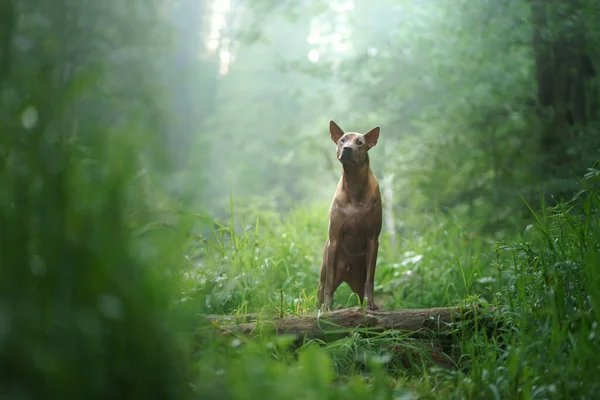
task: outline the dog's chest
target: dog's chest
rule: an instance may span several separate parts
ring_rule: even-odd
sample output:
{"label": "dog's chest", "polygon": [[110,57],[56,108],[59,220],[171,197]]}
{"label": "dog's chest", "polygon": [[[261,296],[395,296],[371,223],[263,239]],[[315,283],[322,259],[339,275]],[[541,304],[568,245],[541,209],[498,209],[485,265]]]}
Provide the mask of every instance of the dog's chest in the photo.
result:
{"label": "dog's chest", "polygon": [[355,236],[365,232],[372,223],[374,210],[372,206],[368,204],[362,204],[346,204],[342,206],[338,206],[335,213],[335,218],[339,225],[340,231],[341,231],[348,235]]}

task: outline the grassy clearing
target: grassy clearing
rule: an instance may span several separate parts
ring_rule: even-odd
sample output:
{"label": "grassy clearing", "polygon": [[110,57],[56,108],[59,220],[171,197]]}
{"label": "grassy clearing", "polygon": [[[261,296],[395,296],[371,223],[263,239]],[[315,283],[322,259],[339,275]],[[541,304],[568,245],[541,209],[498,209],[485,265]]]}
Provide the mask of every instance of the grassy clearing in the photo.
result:
{"label": "grassy clearing", "polygon": [[[203,299],[200,308],[209,313],[237,313],[256,312],[267,309],[278,314],[300,314],[313,311],[316,300],[316,287],[327,230],[327,204],[318,204],[311,207],[299,207],[286,216],[270,214],[249,217],[251,224],[246,224],[246,219],[242,217],[225,225],[216,224],[212,230],[212,237],[195,246],[184,273],[189,291],[187,299]],[[391,248],[386,236],[382,235],[377,274],[377,298],[387,308],[429,307],[455,303],[475,292],[491,298],[491,293],[485,288],[498,277],[488,260],[493,256],[492,248],[486,245],[483,240],[462,228],[456,219],[440,216],[432,220],[429,228],[400,237],[396,248]],[[342,285],[335,294],[335,302],[346,307],[358,304],[347,285]],[[488,253],[482,251],[487,247]]]}
{"label": "grassy clearing", "polygon": [[[253,398],[257,392],[269,398],[409,398],[414,395],[423,398],[593,398],[600,389],[596,379],[599,369],[600,343],[597,330],[600,307],[600,249],[599,198],[595,188],[598,172],[591,169],[577,197],[569,202],[550,207],[531,208],[532,222],[518,238],[497,243],[469,233],[451,216],[437,215],[426,230],[403,235],[397,249],[392,249],[384,236],[378,266],[376,292],[383,307],[392,308],[478,304],[498,322],[493,332],[477,323],[455,325],[454,368],[440,368],[428,362],[431,356],[419,343],[399,333],[388,333],[366,338],[355,332],[342,340],[330,343],[307,341],[298,349],[291,349],[289,337],[275,338],[262,333],[253,339],[216,337],[200,332],[197,346],[198,390],[203,394],[239,399]],[[266,311],[265,315],[295,315],[315,312],[316,282],[325,232],[326,205],[299,208],[286,217],[274,215],[256,219],[252,225],[222,226],[197,251],[186,272],[186,299],[200,312],[235,314]],[[348,306],[357,304],[347,287],[342,287],[336,294],[335,302]]]}

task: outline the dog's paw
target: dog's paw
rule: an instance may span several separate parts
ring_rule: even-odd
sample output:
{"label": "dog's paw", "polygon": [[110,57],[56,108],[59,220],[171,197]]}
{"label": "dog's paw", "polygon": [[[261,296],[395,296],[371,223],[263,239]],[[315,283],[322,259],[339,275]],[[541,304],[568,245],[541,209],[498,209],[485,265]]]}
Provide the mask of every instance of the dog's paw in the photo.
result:
{"label": "dog's paw", "polygon": [[378,306],[374,303],[370,303],[367,305],[367,309],[371,311],[374,311],[379,310]]}

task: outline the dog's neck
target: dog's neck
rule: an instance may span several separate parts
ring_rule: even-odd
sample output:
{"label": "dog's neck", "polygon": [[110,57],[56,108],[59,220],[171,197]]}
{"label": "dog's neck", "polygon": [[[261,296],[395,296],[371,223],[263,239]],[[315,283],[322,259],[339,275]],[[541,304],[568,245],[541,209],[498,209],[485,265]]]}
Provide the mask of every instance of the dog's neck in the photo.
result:
{"label": "dog's neck", "polygon": [[351,200],[360,201],[364,196],[368,189],[370,167],[368,155],[365,162],[357,164],[343,164],[342,187]]}

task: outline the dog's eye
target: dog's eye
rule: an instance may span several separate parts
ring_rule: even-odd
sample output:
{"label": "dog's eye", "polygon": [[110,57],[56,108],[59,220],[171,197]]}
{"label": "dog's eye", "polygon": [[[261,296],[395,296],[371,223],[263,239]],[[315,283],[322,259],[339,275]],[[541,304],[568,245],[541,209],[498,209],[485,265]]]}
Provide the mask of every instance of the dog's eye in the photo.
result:
{"label": "dog's eye", "polygon": [[363,145],[363,141],[361,140],[357,140],[357,142],[356,142],[358,146],[362,146]]}
{"label": "dog's eye", "polygon": [[340,141],[341,143],[345,143],[346,142],[346,138],[341,138]]}

